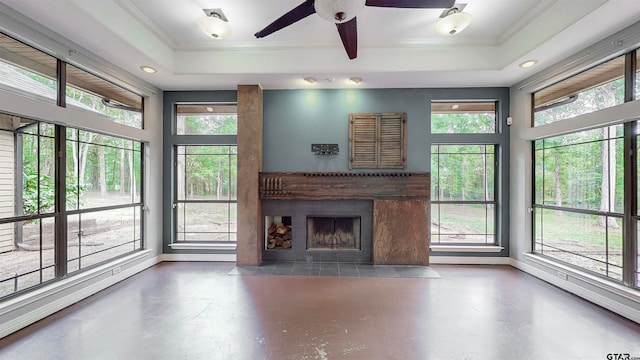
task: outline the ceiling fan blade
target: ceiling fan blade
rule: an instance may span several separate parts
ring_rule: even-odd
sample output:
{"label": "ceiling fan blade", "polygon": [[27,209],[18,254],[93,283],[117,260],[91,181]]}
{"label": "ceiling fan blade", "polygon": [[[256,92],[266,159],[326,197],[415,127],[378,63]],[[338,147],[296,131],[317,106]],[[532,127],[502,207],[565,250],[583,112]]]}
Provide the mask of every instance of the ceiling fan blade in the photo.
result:
{"label": "ceiling fan blade", "polygon": [[346,22],[342,23],[337,23],[336,25],[344,47],[350,60],[357,57],[357,27],[356,16],[354,18]]}
{"label": "ceiling fan blade", "polygon": [[381,7],[400,8],[451,8],[455,4],[455,0],[366,0],[365,6]]}
{"label": "ceiling fan blade", "polygon": [[300,20],[310,15],[315,13],[314,0],[306,0],[306,1],[285,14],[270,24],[266,27],[255,34],[256,38],[261,38],[271,34]]}

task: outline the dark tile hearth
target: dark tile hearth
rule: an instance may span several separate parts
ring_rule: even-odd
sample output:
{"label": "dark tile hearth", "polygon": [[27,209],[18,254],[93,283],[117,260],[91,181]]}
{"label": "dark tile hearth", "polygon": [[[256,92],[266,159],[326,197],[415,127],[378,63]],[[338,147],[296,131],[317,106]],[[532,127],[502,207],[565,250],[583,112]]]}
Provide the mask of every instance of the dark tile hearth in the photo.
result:
{"label": "dark tile hearth", "polygon": [[233,268],[227,275],[268,276],[322,276],[345,277],[363,277],[386,278],[427,278],[438,279],[442,277],[434,270],[430,267],[426,266],[404,266],[382,265],[375,265],[355,263],[321,262],[263,262],[262,266],[238,266]]}

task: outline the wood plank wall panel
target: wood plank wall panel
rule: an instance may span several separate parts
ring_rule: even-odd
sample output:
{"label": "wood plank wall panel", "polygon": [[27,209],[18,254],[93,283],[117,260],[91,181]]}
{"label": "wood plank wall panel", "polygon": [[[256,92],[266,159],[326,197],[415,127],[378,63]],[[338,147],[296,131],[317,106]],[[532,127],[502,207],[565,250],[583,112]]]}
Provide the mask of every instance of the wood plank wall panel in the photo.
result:
{"label": "wood plank wall panel", "polygon": [[373,200],[373,265],[411,265],[424,266],[429,265],[429,239],[430,233],[429,200]]}
{"label": "wood plank wall panel", "polygon": [[429,198],[430,192],[430,178],[429,173],[386,173],[382,172],[368,173],[340,173],[329,172],[325,173],[260,173],[260,195],[262,199],[285,200],[329,200],[352,199],[398,199]]}
{"label": "wood plank wall panel", "polygon": [[263,107],[261,86],[256,85],[239,85],[237,90],[238,112],[238,134],[237,138],[238,150],[237,170],[238,184],[237,215],[237,264],[241,266],[259,266],[262,260],[261,224],[261,204],[259,192],[259,178],[262,162],[262,120]]}

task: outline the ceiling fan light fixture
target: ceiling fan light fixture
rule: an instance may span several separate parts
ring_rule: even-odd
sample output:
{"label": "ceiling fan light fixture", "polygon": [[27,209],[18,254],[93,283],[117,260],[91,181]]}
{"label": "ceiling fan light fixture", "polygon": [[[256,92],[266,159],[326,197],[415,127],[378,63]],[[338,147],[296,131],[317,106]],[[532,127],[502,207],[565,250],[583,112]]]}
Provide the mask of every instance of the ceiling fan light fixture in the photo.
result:
{"label": "ceiling fan light fixture", "polygon": [[364,7],[366,0],[315,0],[314,6],[317,14],[322,18],[328,21],[336,23],[344,23],[354,18]]}
{"label": "ceiling fan light fixture", "polygon": [[472,19],[472,14],[465,12],[461,12],[458,7],[453,7],[453,8],[446,10],[444,14],[438,21],[435,28],[436,32],[441,35],[448,36],[454,35],[464,30],[470,23]]}
{"label": "ceiling fan light fixture", "polygon": [[208,36],[215,39],[223,39],[227,37],[231,34],[231,28],[227,18],[224,14],[221,9],[204,9],[206,16],[200,18],[197,22],[200,30]]}

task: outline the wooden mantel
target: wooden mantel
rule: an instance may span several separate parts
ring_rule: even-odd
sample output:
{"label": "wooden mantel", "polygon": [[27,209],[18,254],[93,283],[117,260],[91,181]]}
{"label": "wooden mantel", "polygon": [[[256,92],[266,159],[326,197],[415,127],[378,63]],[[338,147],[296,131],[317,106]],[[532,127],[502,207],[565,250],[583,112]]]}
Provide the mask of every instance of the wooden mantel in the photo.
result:
{"label": "wooden mantel", "polygon": [[373,201],[373,254],[372,263],[378,265],[429,265],[430,212],[430,174],[425,172],[409,173],[401,172],[351,172],[347,173],[333,172],[315,172],[273,173],[260,173],[260,198],[264,200],[335,200],[360,199]]}
{"label": "wooden mantel", "polygon": [[430,178],[429,173],[371,172],[351,172],[347,173],[335,172],[304,172],[284,173],[260,173],[260,195],[261,199],[286,200],[329,200],[352,199],[385,200],[429,199],[430,191]]}

